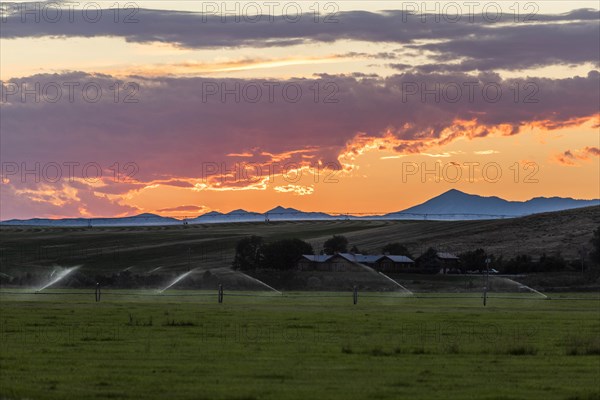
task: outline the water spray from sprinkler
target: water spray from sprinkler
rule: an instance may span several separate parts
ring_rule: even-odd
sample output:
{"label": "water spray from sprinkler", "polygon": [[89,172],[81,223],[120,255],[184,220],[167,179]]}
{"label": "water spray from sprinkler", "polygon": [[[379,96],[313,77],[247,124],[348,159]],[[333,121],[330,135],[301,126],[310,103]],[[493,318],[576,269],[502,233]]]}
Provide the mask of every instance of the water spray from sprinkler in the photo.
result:
{"label": "water spray from sprinkler", "polygon": [[50,276],[51,280],[47,283],[41,287],[36,290],[36,292],[40,292],[45,289],[55,284],[63,279],[71,273],[81,267],[81,265],[78,265],[73,267],[60,270],[60,271],[56,269],[53,270]]}

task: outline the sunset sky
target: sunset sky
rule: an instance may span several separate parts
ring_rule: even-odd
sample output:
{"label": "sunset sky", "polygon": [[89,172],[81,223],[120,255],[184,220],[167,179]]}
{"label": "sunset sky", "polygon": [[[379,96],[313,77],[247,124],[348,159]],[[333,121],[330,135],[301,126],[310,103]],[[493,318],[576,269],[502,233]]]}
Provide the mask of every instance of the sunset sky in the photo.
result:
{"label": "sunset sky", "polygon": [[516,200],[544,197],[600,198],[600,15],[597,1],[487,2],[429,2],[425,11],[422,2],[381,1],[367,2],[226,2],[174,1],[110,2],[1,3],[0,76],[2,87],[0,110],[2,181],[0,185],[0,218],[67,217],[117,217],[149,212],[182,218],[212,211],[228,212],[240,208],[261,213],[278,205],[309,211],[364,214],[399,211],[453,188],[476,194]]}

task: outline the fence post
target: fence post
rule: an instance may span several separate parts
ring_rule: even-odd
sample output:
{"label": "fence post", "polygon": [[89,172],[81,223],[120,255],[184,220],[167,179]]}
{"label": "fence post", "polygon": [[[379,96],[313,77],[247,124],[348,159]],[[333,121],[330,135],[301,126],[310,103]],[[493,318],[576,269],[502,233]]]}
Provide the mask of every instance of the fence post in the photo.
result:
{"label": "fence post", "polygon": [[354,286],[353,289],[353,304],[356,305],[358,301],[358,290],[357,286]]}
{"label": "fence post", "polygon": [[486,306],[487,298],[487,293],[489,286],[489,265],[491,261],[491,259],[490,258],[486,258],[485,263],[486,267],[485,284],[483,294],[483,306]]}
{"label": "fence post", "polygon": [[487,296],[487,287],[484,287],[483,294],[483,306],[486,306]]}
{"label": "fence post", "polygon": [[224,285],[220,284],[218,286],[218,303],[223,303],[223,286]]}

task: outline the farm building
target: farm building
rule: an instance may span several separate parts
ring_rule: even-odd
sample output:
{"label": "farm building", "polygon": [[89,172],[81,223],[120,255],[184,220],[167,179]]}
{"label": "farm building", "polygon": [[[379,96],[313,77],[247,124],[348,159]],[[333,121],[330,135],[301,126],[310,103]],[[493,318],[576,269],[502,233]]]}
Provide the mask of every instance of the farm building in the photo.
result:
{"label": "farm building", "polygon": [[301,271],[310,270],[317,270],[317,266],[324,265],[327,260],[333,256],[330,255],[302,255],[300,259],[298,260],[297,265],[297,269]]}
{"label": "farm building", "polygon": [[444,274],[459,272],[460,265],[460,261],[458,257],[450,253],[444,252],[440,252],[431,248],[416,259],[419,268],[438,271]]}
{"label": "farm building", "polygon": [[384,272],[402,272],[408,269],[414,268],[415,264],[413,260],[408,257],[399,255],[385,255],[378,259],[374,268],[377,270]]}
{"label": "farm building", "polygon": [[443,273],[445,274],[449,271],[453,271],[453,272],[459,268],[459,258],[451,253],[443,252],[437,252],[437,259],[439,260]]}
{"label": "farm building", "polygon": [[369,255],[350,253],[339,253],[332,255],[303,255],[296,265],[299,270],[341,271],[358,271],[363,270],[364,265],[371,267],[376,270],[386,272],[398,272],[414,266],[414,261],[407,257],[398,255]]}
{"label": "farm building", "polygon": [[333,271],[358,271],[363,270],[361,266],[356,264],[361,263],[356,258],[354,254],[346,253],[339,253],[332,255],[302,255],[301,259],[298,262],[297,266],[299,270]]}

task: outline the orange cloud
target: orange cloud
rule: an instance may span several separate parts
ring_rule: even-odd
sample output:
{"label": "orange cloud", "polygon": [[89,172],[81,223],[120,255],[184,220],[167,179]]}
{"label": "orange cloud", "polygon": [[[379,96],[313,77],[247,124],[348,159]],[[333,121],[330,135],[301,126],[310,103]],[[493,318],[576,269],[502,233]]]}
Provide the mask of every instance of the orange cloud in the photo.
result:
{"label": "orange cloud", "polygon": [[[425,130],[412,135],[404,134],[417,128],[413,125],[408,123],[396,130],[389,129],[382,137],[375,137],[362,133],[358,134],[346,144],[346,148],[340,152],[338,159],[345,169],[350,170],[357,167],[351,163],[358,156],[368,151],[375,150],[385,150],[397,152],[401,155],[418,154],[436,158],[443,157],[449,157],[459,152],[430,153],[425,151],[432,148],[443,146],[463,137],[471,140],[477,138],[493,135],[505,136],[514,134],[514,126],[507,124],[500,124],[493,126],[481,124],[476,118],[471,120],[455,119],[452,124],[438,132],[431,130]],[[486,150],[475,154],[493,154],[498,152],[494,150]],[[398,158],[392,156],[384,158]],[[407,136],[410,139],[402,139]]]}
{"label": "orange cloud", "polygon": [[570,149],[563,152],[554,156],[555,161],[556,161],[560,164],[568,166],[574,166],[578,165],[577,161],[587,161],[594,157],[600,157],[600,149],[596,147],[591,147],[587,146],[581,150],[571,151]]}
{"label": "orange cloud", "polygon": [[277,186],[273,189],[277,192],[284,193],[291,193],[297,195],[303,196],[304,195],[309,195],[314,193],[314,186],[305,186],[289,184],[288,185],[282,186]]}
{"label": "orange cloud", "polygon": [[180,212],[206,213],[207,212],[211,210],[204,206],[188,205],[181,205],[183,206],[178,206],[174,207],[158,209],[157,212],[167,213]]}

